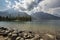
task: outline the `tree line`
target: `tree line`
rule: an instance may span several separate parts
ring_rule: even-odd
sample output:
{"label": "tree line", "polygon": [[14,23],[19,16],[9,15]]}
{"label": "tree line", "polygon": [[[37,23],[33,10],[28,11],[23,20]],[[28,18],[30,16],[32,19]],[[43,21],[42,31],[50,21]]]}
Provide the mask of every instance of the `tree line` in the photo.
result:
{"label": "tree line", "polygon": [[1,16],[0,17],[0,21],[12,21],[16,20],[23,21],[31,21],[31,16],[30,16],[26,17],[28,16],[18,17],[11,17],[5,16],[7,17]]}

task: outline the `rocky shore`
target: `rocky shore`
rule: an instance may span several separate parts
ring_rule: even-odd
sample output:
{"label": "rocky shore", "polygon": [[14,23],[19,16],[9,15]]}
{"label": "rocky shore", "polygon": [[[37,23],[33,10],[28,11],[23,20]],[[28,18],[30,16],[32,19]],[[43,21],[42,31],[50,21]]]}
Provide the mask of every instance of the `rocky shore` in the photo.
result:
{"label": "rocky shore", "polygon": [[38,33],[31,31],[20,31],[12,29],[4,28],[5,27],[0,27],[0,40],[60,40],[60,32],[55,33],[57,34],[52,33],[48,33],[42,32],[44,33]]}

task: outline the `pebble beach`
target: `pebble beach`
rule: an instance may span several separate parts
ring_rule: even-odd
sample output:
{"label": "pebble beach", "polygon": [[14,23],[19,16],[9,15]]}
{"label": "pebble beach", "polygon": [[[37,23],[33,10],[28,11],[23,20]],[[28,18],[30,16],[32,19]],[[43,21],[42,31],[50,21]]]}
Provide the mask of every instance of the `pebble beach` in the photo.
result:
{"label": "pebble beach", "polygon": [[2,27],[0,27],[0,40],[60,40],[60,31],[56,32],[57,33],[45,32],[38,32],[40,33],[32,31],[27,31],[23,30],[25,31],[20,30],[20,31],[14,29],[10,29]]}

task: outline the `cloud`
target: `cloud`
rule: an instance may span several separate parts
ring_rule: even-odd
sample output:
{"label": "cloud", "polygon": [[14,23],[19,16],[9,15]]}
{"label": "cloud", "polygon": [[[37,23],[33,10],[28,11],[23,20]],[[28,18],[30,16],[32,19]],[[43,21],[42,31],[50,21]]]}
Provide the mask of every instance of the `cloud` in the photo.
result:
{"label": "cloud", "polygon": [[[11,2],[11,0],[6,0],[7,6],[7,8],[14,8],[14,10],[18,10],[21,11],[19,10],[24,11],[28,11],[28,12],[35,8],[36,6],[37,8],[37,6],[41,0],[17,0],[19,1],[15,0],[13,1]],[[14,4],[12,3],[13,2],[14,2]]]}
{"label": "cloud", "polygon": [[41,1],[37,7],[40,8],[42,9],[40,10],[46,10],[46,11],[50,9],[51,8],[53,8],[60,7],[60,3],[59,5],[60,1],[60,0],[45,0]]}
{"label": "cloud", "polygon": [[52,8],[47,12],[49,13],[56,16],[60,17],[60,7],[56,7],[58,8]]}
{"label": "cloud", "polygon": [[[6,0],[6,3],[7,3],[7,8],[12,9],[13,8],[14,10],[22,11],[22,12],[27,12],[28,14],[35,13],[35,12],[41,12],[42,11],[43,12],[49,13],[53,15],[59,16],[59,12],[57,10],[60,10],[60,0],[14,0],[12,1],[12,0]],[[58,15],[56,15],[57,13]],[[58,9],[59,8],[59,9]],[[57,12],[58,12],[58,13]]]}
{"label": "cloud", "polygon": [[23,1],[18,1],[20,2],[15,1],[15,4],[18,5],[18,4],[20,5],[16,7],[20,7],[25,8],[25,9],[30,11],[32,9],[36,6],[38,5],[38,1],[34,0],[25,0]]}
{"label": "cloud", "polygon": [[10,9],[12,4],[11,3],[9,0],[5,0],[6,4],[7,3],[6,7],[8,8],[6,9]]}
{"label": "cloud", "polygon": [[9,3],[9,0],[5,0],[5,2]]}
{"label": "cloud", "polygon": [[[42,12],[40,11],[48,13],[53,15],[58,16],[60,17],[60,11],[59,12],[56,10],[60,10],[60,4],[60,0],[43,0],[40,2],[39,3],[36,8],[35,6],[34,8],[31,12],[31,13],[34,12],[32,13],[38,12]],[[58,15],[56,15],[56,14],[57,14]]]}
{"label": "cloud", "polygon": [[[47,12],[51,14],[56,16],[60,16],[60,12],[56,11],[59,10],[60,9],[60,0],[45,0],[41,2],[40,5],[42,7],[42,11]],[[59,8],[59,9],[58,9],[58,8]]]}

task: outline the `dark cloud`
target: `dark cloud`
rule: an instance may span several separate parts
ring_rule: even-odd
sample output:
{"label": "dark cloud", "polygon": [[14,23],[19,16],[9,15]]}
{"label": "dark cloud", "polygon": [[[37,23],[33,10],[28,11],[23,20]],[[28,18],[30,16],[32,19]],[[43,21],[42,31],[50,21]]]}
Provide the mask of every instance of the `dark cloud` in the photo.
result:
{"label": "dark cloud", "polygon": [[31,11],[33,9],[35,9],[33,8],[38,6],[38,4],[43,0],[37,0],[33,1],[29,6],[27,3],[28,7],[28,10]]}

